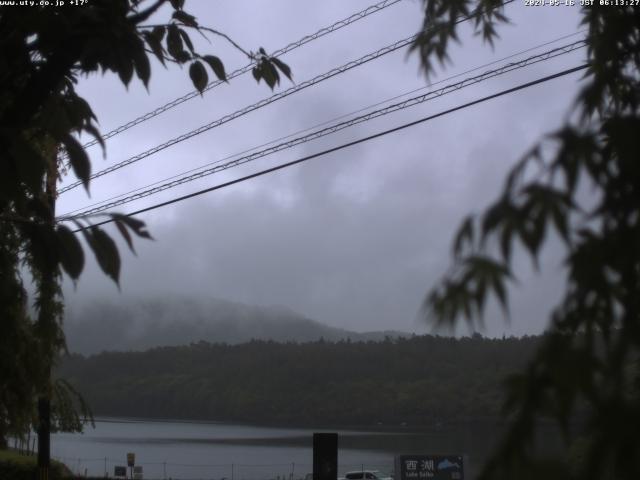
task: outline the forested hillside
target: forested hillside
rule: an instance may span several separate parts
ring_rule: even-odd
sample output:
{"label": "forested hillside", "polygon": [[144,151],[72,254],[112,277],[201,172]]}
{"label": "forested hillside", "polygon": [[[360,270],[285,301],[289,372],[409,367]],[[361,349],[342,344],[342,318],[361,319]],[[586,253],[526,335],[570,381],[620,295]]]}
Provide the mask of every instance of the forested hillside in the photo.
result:
{"label": "forested hillside", "polygon": [[73,355],[65,359],[56,374],[70,381],[84,394],[97,415],[218,420],[223,421],[310,425],[425,425],[461,421],[487,420],[497,416],[502,402],[500,385],[507,374],[523,366],[539,341],[537,337],[488,339],[477,336],[459,339],[430,336],[418,336],[381,342],[321,341],[300,344],[256,341],[238,345],[200,343],[182,347],[163,347],[141,352],[107,352],[89,357]]}

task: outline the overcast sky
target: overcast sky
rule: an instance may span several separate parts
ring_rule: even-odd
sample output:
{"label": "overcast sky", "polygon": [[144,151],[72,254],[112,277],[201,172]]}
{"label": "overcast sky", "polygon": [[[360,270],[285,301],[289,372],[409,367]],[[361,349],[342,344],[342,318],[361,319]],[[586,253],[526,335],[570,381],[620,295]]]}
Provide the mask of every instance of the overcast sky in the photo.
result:
{"label": "overcast sky", "polygon": [[[574,74],[431,121],[330,155],[142,215],[156,241],[137,241],[138,257],[123,252],[122,293],[99,272],[92,257],[75,291],[68,283],[64,291],[70,305],[93,298],[115,301],[172,294],[220,298],[258,305],[283,305],[329,325],[360,331],[387,329],[422,331],[425,326],[415,319],[425,294],[437,282],[450,263],[450,245],[453,234],[466,212],[479,212],[497,196],[508,168],[543,135],[562,124],[578,91],[580,74]],[[91,183],[91,199],[81,188],[62,194],[57,207],[59,215],[152,183],[427,85],[416,56],[403,48],[168,149]],[[189,1],[185,6],[201,23],[225,32],[246,49],[272,51],[375,3],[371,0],[277,1]],[[128,212],[257,171],[438,112],[496,91],[582,63],[586,51],[579,51],[487,81],[414,107],[114,209]],[[246,74],[108,140],[105,160],[98,146],[90,148],[94,172],[271,95],[267,86]],[[421,2],[406,0],[282,56],[299,83],[415,33],[421,23]],[[526,7],[518,0],[505,9],[513,23],[500,29],[501,38],[493,50],[471,35],[468,24],[461,26],[462,44],[451,46],[451,63],[431,80],[437,81],[578,31],[579,7]],[[191,90],[187,70],[154,64],[149,92],[135,79],[127,91],[113,74],[82,79],[78,90],[93,105],[103,133]],[[507,326],[496,308],[489,306],[486,335],[541,333],[547,322],[549,308],[558,301],[563,286],[562,249],[552,239],[542,259],[543,275],[534,274],[524,256],[517,261],[521,286],[512,293],[512,324]],[[216,36],[210,45],[194,36],[198,48],[221,56],[228,72],[247,64],[247,58]],[[522,58],[580,39],[578,35],[515,57]],[[492,66],[433,87],[440,87],[496,66]],[[275,92],[293,86],[286,78]],[[63,184],[76,180],[71,174]]]}

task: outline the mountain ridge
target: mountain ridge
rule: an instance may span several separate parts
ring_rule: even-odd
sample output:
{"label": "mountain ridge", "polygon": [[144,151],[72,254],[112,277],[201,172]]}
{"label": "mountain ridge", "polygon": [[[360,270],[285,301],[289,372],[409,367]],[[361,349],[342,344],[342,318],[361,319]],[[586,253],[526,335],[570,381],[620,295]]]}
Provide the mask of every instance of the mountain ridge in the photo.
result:
{"label": "mountain ridge", "polygon": [[410,336],[411,333],[392,330],[365,332],[357,332],[329,326],[298,313],[287,307],[277,306],[258,306],[214,298],[204,300],[184,297],[160,298],[156,297],[123,301],[117,304],[99,300],[91,301],[79,306],[69,308],[65,316],[64,326],[69,351],[82,354],[94,354],[103,351],[139,351],[161,346],[177,346],[200,342],[238,344],[253,340],[271,340],[279,342],[308,342],[322,338],[328,341],[346,340],[359,341],[378,341],[388,337]]}

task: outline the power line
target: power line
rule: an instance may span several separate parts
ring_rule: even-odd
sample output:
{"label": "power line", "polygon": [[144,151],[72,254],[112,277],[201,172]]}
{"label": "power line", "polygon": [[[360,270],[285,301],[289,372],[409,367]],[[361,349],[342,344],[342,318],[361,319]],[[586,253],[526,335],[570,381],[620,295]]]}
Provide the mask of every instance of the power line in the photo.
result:
{"label": "power line", "polygon": [[[229,122],[281,99],[340,74],[387,54],[409,45],[416,38],[415,34],[376,51],[333,69],[257,102],[213,121],[196,129],[171,139],[161,144],[155,146],[145,151],[95,173],[91,175],[89,179],[94,179],[108,174],[137,162],[169,147]],[[84,184],[80,180],[58,190],[58,194],[62,194]]]}
{"label": "power line", "polygon": [[[342,65],[287,89],[211,122],[196,129],[169,140],[102,170],[90,175],[91,180],[108,174],[137,162],[169,147],[224,124],[249,113],[321,82],[400,49],[412,43],[419,36],[415,34]],[[84,184],[79,180],[58,190],[57,194],[62,194]],[[454,22],[457,24],[472,19],[475,12],[459,18]],[[514,0],[509,0],[503,4],[509,3]]]}
{"label": "power line", "polygon": [[[91,208],[82,211],[79,215],[88,215],[102,212],[108,209],[150,196],[163,191],[255,160],[266,156],[337,132],[361,123],[411,107],[495,77],[569,53],[587,45],[583,39],[519,61],[507,64],[501,67],[461,81],[388,106],[354,118],[350,120],[338,123],[311,133],[250,154],[232,161],[190,174],[149,189]],[[65,214],[62,218],[70,214]]]}
{"label": "power line", "polygon": [[[163,202],[126,214],[126,216],[133,216],[189,199],[207,193],[233,185],[270,173],[322,156],[402,130],[480,103],[549,81],[588,68],[588,63],[547,76],[499,92],[440,112],[423,118],[352,141],[319,152],[242,177]],[[114,222],[112,218],[92,225],[98,226]],[[91,227],[85,227],[74,230],[75,233]]]}
{"label": "power line", "polygon": [[[322,122],[242,151],[224,157],[215,161],[182,172],[134,189],[91,204],[84,207],[80,207],[65,213],[60,217],[67,217],[83,210],[82,214],[95,213],[94,208],[124,197],[128,197],[135,193],[158,185],[201,170],[259,149],[293,137],[320,127],[368,110],[409,95],[462,76],[505,61],[540,48],[583,33],[586,30],[580,30],[551,40],[501,58],[450,76],[430,84],[386,99],[359,109]],[[558,48],[566,48],[567,46]]]}
{"label": "power line", "polygon": [[[358,21],[365,18],[371,14],[376,13],[400,2],[402,0],[385,0],[366,8],[317,31],[285,46],[273,52],[271,57],[278,57],[306,44]],[[196,91],[192,91],[169,102],[126,123],[115,128],[102,136],[103,139],[107,139],[117,135],[133,127],[165,112],[193,98],[200,96],[200,92]],[[227,80],[229,80],[249,72],[255,64],[252,62],[232,72],[227,75]],[[224,83],[222,80],[217,80],[208,84],[203,91],[208,91]],[[99,143],[96,139],[84,144],[83,147],[87,148]]]}

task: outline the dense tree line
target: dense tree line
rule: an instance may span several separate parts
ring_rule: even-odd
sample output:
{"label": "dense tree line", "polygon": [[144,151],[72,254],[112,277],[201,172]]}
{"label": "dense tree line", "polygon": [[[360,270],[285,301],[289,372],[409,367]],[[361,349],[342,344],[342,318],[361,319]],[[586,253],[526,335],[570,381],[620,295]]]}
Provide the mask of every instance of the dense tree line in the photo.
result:
{"label": "dense tree line", "polygon": [[335,342],[283,343],[255,341],[238,345],[201,343],[180,347],[161,347],[142,352],[106,352],[88,357],[73,355],[65,359],[57,374],[68,380],[85,396],[97,415],[195,419],[286,424],[362,425],[385,424],[431,425],[440,423],[494,419],[498,417],[502,403],[501,386],[507,376],[523,366],[530,357],[540,340],[536,337],[489,339],[477,335],[460,339],[431,336],[392,339],[388,338],[383,342]]}

